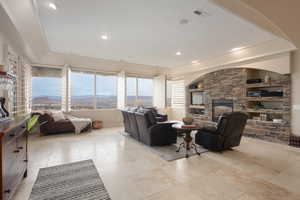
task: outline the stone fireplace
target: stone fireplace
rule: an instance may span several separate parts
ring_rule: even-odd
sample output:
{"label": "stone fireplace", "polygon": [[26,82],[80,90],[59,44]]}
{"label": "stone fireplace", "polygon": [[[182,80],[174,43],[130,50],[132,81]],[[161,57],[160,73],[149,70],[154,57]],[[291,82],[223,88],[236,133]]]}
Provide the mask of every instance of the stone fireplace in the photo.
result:
{"label": "stone fireplace", "polygon": [[233,112],[233,100],[219,99],[215,99],[213,100],[212,101],[212,120],[215,122],[217,122],[219,118],[223,113],[232,112]]}
{"label": "stone fireplace", "polygon": [[[273,72],[255,69],[246,69],[236,68],[234,69],[226,69],[206,74],[200,77],[188,87],[188,92],[191,93],[197,91],[201,91],[205,96],[205,104],[197,106],[193,105],[188,105],[188,116],[193,118],[196,124],[197,122],[202,126],[214,126],[220,115],[225,112],[239,111],[248,113],[249,117],[244,133],[244,135],[270,141],[288,144],[290,140],[291,133],[290,128],[290,74],[280,74]],[[279,91],[283,92],[283,97],[273,96],[266,97],[262,96],[248,96],[249,93],[257,92],[258,91]],[[259,79],[263,81],[266,75],[270,76],[271,82],[267,83],[248,84],[247,79]],[[187,95],[187,102],[193,102],[188,98],[192,95]],[[198,108],[202,112],[196,112]],[[279,121],[273,121],[274,119]]]}

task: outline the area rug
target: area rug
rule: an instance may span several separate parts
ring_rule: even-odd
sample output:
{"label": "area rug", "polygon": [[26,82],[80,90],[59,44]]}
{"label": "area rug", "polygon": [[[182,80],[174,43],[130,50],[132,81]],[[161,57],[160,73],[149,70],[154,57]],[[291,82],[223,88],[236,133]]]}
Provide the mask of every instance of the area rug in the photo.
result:
{"label": "area rug", "polygon": [[[149,146],[137,141],[138,140],[133,139],[128,133],[124,132],[121,133],[121,134],[133,141],[139,144],[145,148],[146,149],[159,156],[165,160],[168,161],[172,161],[184,158],[186,158],[186,152],[184,148],[180,148],[182,149],[178,152],[176,152],[177,149],[180,143],[183,142],[183,138],[182,137],[178,137],[177,140],[177,144],[170,145],[164,146]],[[199,145],[197,145],[197,149],[199,153],[203,153],[208,152],[208,150]],[[190,157],[193,156],[197,155],[194,149],[191,149],[188,154]]]}
{"label": "area rug", "polygon": [[109,195],[102,181],[92,160],[86,160],[78,162],[40,169],[38,175],[37,179],[33,187],[29,200],[95,200],[111,200]]}

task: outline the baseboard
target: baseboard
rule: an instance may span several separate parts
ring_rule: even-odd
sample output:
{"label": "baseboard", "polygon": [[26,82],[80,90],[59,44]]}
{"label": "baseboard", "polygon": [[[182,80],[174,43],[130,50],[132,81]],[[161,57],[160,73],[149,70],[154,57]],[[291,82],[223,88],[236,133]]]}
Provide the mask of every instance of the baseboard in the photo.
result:
{"label": "baseboard", "polygon": [[291,146],[300,148],[300,136],[292,135],[290,136],[289,145]]}

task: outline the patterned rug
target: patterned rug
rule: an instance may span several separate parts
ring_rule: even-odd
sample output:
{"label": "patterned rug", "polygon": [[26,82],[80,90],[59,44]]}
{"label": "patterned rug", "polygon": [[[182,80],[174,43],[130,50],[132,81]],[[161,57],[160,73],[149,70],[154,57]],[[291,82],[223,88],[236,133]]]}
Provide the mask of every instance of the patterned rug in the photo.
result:
{"label": "patterned rug", "polygon": [[40,169],[37,179],[33,187],[29,200],[95,200],[111,200],[109,195],[102,181],[92,160],[87,160],[78,162]]}
{"label": "patterned rug", "polygon": [[[183,142],[183,138],[182,137],[178,137],[177,140],[177,144],[162,146],[149,146],[142,143],[136,140],[130,136],[131,135],[123,131],[120,133],[134,142],[137,143],[142,146],[147,150],[159,156],[163,159],[167,161],[173,161],[179,159],[186,158],[186,152],[184,148],[181,148],[179,152],[176,152],[177,149],[180,143]],[[199,153],[203,153],[208,152],[208,150],[199,145],[197,145],[197,150]],[[197,155],[194,149],[191,149],[188,153],[189,156],[193,156]],[[194,135],[192,133],[193,137],[194,139]]]}

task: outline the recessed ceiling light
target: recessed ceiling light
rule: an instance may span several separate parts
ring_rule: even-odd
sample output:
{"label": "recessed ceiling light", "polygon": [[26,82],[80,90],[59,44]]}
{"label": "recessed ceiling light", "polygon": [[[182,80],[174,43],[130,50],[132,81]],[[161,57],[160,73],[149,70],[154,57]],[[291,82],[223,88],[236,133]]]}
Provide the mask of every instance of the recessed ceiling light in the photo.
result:
{"label": "recessed ceiling light", "polygon": [[53,3],[52,2],[47,5],[54,10],[57,10],[57,6]]}
{"label": "recessed ceiling light", "polygon": [[102,34],[101,39],[106,40],[108,39],[108,36],[107,35],[103,35]]}
{"label": "recessed ceiling light", "polygon": [[244,48],[242,47],[237,47],[230,50],[232,52],[238,51]]}
{"label": "recessed ceiling light", "polygon": [[177,55],[179,56],[183,54],[179,51],[175,53],[177,54],[175,55]]}

